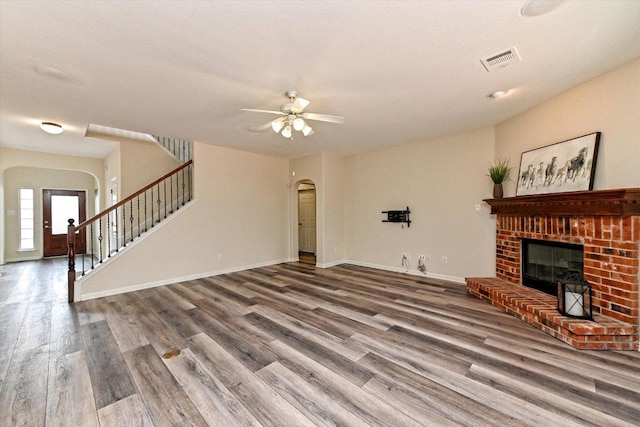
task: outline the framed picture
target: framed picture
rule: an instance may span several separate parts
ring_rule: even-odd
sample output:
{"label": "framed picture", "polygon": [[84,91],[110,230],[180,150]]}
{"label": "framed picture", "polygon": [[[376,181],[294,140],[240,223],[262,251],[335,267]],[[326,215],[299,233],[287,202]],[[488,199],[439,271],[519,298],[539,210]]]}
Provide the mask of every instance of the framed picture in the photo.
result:
{"label": "framed picture", "polygon": [[521,153],[521,158],[517,184],[516,196],[577,191],[592,190],[599,142],[601,133],[597,132]]}

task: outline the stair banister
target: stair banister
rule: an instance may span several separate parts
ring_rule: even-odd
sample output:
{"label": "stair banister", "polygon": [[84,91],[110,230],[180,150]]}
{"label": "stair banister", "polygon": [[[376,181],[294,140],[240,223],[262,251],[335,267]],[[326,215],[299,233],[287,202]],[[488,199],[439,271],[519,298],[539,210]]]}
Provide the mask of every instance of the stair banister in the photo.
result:
{"label": "stair banister", "polygon": [[[163,219],[160,214],[160,206],[164,200],[164,219],[168,216],[167,210],[166,187],[169,179],[171,199],[169,204],[170,210],[169,215],[192,199],[191,176],[192,159],[183,164],[130,195],[121,201],[76,226],[73,219],[69,219],[67,239],[68,249],[68,301],[73,303],[76,277],[75,264],[75,255],[79,248],[75,247],[75,236],[78,231],[90,227],[89,239],[91,243],[91,270],[94,266],[94,256],[93,247],[94,243],[93,226],[97,221],[99,227],[97,235],[100,256],[98,265],[105,261],[102,254],[104,244],[102,232],[103,228],[102,219],[106,217],[107,245],[108,251],[107,258],[111,258],[111,227],[115,225],[116,237],[115,253],[148,229],[149,221],[152,227]],[[140,197],[144,193],[144,231],[140,222]],[[151,193],[151,217],[147,217],[147,193],[150,189]],[[129,206],[130,236],[127,238],[126,219],[127,203]],[[118,227],[119,220],[122,220],[122,241],[121,243]],[[136,217],[134,217],[133,202],[137,197],[137,204]],[[133,227],[135,219],[137,219],[138,228],[136,237]],[[153,203],[157,203],[157,218],[154,218]],[[161,201],[160,184],[164,186],[164,196]],[[156,194],[157,200],[154,200],[153,188],[158,186]],[[85,274],[83,252],[82,265],[82,275]],[[174,184],[177,198],[173,200]],[[112,212],[116,212],[112,222],[110,218]],[[118,217],[118,211],[121,207],[122,217]],[[182,184],[180,185],[180,172],[182,176]],[[172,180],[175,175],[175,184]],[[184,182],[188,179],[188,185]]]}

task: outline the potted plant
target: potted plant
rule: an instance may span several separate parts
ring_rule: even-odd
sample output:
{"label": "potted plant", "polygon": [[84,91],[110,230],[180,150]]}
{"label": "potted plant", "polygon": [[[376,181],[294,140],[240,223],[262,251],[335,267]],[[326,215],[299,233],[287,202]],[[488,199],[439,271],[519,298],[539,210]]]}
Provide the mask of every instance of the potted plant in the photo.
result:
{"label": "potted plant", "polygon": [[494,184],[493,195],[494,198],[503,198],[503,182],[508,179],[510,175],[511,169],[508,164],[510,160],[506,159],[501,159],[489,167],[488,171],[489,171],[488,175],[491,179]]}

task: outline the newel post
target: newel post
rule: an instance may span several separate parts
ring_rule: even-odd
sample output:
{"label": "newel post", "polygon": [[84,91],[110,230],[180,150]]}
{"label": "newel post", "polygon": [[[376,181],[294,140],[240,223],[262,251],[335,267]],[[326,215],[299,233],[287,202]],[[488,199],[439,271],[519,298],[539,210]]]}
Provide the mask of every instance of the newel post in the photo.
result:
{"label": "newel post", "polygon": [[76,275],[75,268],[75,238],[76,228],[74,224],[74,219],[70,218],[72,219],[68,219],[68,231],[67,235],[68,253],[68,301],[73,303],[74,299],[74,292]]}

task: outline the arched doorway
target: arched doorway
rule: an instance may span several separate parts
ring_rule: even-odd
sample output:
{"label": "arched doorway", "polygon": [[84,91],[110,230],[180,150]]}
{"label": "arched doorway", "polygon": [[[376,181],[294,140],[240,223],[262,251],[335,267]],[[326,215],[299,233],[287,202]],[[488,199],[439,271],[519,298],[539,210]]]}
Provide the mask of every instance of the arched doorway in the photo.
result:
{"label": "arched doorway", "polygon": [[[0,256],[4,251],[4,259],[0,259],[0,264],[4,262],[15,262],[39,259],[49,256],[67,255],[66,237],[67,219],[73,215],[69,216],[65,209],[58,211],[56,205],[68,196],[72,197],[78,208],[78,219],[92,217],[100,207],[98,202],[100,182],[90,171],[49,168],[19,165],[9,167],[0,172],[5,201],[4,211],[0,211],[2,217],[0,233],[11,238],[1,240]],[[84,209],[84,215],[79,214]],[[58,195],[63,199],[57,200]],[[47,239],[54,238],[53,242]]]}
{"label": "arched doorway", "polygon": [[300,182],[297,190],[298,194],[298,253],[300,262],[316,265],[316,260],[317,247],[316,238],[317,234],[316,227],[316,188],[313,181],[307,180]]}

